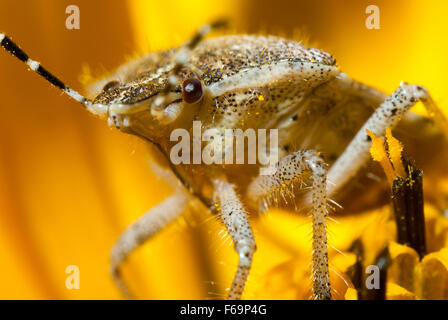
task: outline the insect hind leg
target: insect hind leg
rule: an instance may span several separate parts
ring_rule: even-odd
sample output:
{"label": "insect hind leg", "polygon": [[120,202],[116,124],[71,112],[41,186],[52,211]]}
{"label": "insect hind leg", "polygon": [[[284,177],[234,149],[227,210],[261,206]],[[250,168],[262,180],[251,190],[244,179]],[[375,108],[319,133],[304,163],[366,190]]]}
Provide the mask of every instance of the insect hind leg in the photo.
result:
{"label": "insect hind leg", "polygon": [[350,180],[369,159],[369,152],[371,140],[366,131],[369,130],[376,136],[384,136],[386,127],[393,129],[408,110],[420,100],[426,109],[429,115],[444,133],[448,138],[448,121],[439,108],[438,108],[426,89],[422,86],[402,83],[398,89],[391,95],[384,100],[361,128],[341,155],[331,167],[328,174],[328,180],[332,183],[327,185],[327,191],[329,196],[333,195]]}

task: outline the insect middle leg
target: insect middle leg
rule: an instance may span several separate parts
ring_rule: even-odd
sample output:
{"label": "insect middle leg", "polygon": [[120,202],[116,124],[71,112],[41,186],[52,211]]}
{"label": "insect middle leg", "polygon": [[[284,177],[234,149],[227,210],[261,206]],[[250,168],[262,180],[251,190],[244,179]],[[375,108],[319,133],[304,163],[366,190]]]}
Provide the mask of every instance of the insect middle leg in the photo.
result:
{"label": "insect middle leg", "polygon": [[369,158],[369,149],[372,141],[365,130],[370,130],[375,136],[384,136],[386,127],[393,129],[408,110],[419,100],[423,103],[428,113],[448,138],[448,121],[433,100],[426,89],[420,86],[402,83],[398,89],[390,96],[384,100],[361,128],[342,154],[331,167],[328,174],[328,179],[331,183],[328,184],[327,189],[329,196],[336,193],[345,183],[349,181],[367,161]]}
{"label": "insect middle leg", "polygon": [[[254,204],[259,204],[272,194],[279,196],[291,192],[291,188],[301,185],[307,172],[311,173],[312,185],[311,197],[312,195],[313,219],[313,295],[315,299],[322,300],[326,300],[331,299],[331,288],[329,278],[326,223],[327,213],[326,173],[326,165],[317,152],[310,150],[301,150],[290,154],[281,159],[276,165],[276,172],[271,175],[260,175],[249,185],[248,192],[248,196]],[[265,205],[262,209],[266,209]]]}
{"label": "insect middle leg", "polygon": [[213,180],[215,189],[214,192],[214,198],[219,205],[219,214],[228,232],[233,240],[235,249],[239,256],[239,264],[232,284],[228,296],[228,300],[233,300],[240,299],[248,277],[252,262],[252,257],[256,249],[256,246],[253,234],[249,221],[247,213],[235,191],[235,186],[229,183],[225,178]]}
{"label": "insect middle leg", "polygon": [[163,228],[170,223],[182,213],[187,206],[189,199],[188,194],[179,190],[175,194],[168,198],[158,205],[150,210],[125,230],[111,251],[110,257],[111,261],[110,270],[114,280],[127,299],[132,297],[127,287],[120,276],[120,266],[128,256],[131,253],[138,247]]}

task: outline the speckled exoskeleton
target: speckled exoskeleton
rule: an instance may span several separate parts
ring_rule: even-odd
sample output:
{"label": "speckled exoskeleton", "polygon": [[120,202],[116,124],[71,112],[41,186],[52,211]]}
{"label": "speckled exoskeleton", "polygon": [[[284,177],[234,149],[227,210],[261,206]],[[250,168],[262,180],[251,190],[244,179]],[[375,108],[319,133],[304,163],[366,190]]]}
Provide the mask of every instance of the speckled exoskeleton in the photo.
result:
{"label": "speckled exoskeleton", "polygon": [[[228,299],[239,299],[246,283],[256,245],[247,213],[263,213],[272,203],[301,209],[310,204],[313,218],[313,294],[316,299],[331,299],[331,293],[328,268],[326,225],[327,205],[330,197],[336,200],[368,161],[370,142],[366,129],[382,137],[386,127],[395,127],[401,119],[402,125],[419,130],[428,126],[426,120],[413,114],[405,114],[419,99],[446,133],[446,121],[424,87],[402,83],[394,93],[389,96],[351,79],[342,73],[331,55],[320,50],[305,47],[299,42],[272,36],[235,35],[202,40],[211,27],[218,27],[220,23],[202,28],[191,40],[177,48],[161,52],[151,53],[124,65],[94,86],[97,91],[95,98],[90,100],[71,89],[28,56],[7,36],[0,34],[0,45],[54,85],[78,101],[92,114],[106,120],[121,131],[141,137],[153,146],[155,160],[180,182],[176,193],[145,214],[125,231],[111,251],[111,269],[113,277],[122,290],[128,293],[119,273],[120,265],[132,251],[181,214],[192,198],[197,198],[221,219],[232,239],[239,258],[239,264],[228,295]],[[260,165],[236,165],[172,164],[169,156],[171,147],[177,142],[170,140],[170,133],[177,128],[192,130],[192,121],[201,121],[205,128],[215,128],[222,133],[226,129],[278,129],[278,155],[280,160],[275,165],[277,170],[272,175],[259,175]],[[298,193],[303,185],[308,185],[310,192]],[[431,137],[443,135],[438,131]]]}

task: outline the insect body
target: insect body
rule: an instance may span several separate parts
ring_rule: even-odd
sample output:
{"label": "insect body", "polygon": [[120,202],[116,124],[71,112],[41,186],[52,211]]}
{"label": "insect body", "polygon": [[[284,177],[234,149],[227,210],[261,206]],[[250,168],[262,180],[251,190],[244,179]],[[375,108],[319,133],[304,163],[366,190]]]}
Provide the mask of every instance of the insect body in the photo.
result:
{"label": "insect body", "polygon": [[[336,197],[338,193],[368,160],[369,139],[366,133],[366,128],[378,136],[384,135],[385,127],[394,127],[402,117],[406,123],[418,123],[421,119],[405,117],[405,113],[417,100],[421,100],[446,132],[446,121],[435,106],[425,89],[419,86],[403,84],[389,97],[378,91],[352,80],[340,71],[334,58],[326,52],[306,47],[295,41],[274,37],[240,35],[201,40],[206,32],[217,24],[203,28],[193,39],[176,49],[150,54],[120,67],[117,71],[96,84],[97,94],[91,101],[69,88],[28,56],[7,37],[0,33],[1,44],[8,51],[26,63],[35,71],[84,105],[88,111],[106,120],[121,131],[141,137],[154,146],[160,163],[171,171],[183,186],[173,195],[144,215],[123,233],[111,254],[111,271],[119,286],[126,291],[119,274],[119,266],[134,249],[182,213],[191,198],[195,196],[220,217],[232,238],[239,257],[239,265],[229,292],[229,299],[238,299],[242,294],[256,247],[247,212],[262,212],[272,204],[303,206],[310,204],[313,212],[313,292],[316,299],[331,299],[328,267],[326,229],[327,201],[329,196]],[[226,129],[255,129],[278,130],[278,145],[275,152],[279,159],[272,174],[260,174],[261,164],[236,164],[172,163],[169,152],[179,141],[171,139],[171,133],[178,128],[193,132],[195,122],[199,122],[203,130],[214,129],[216,133],[213,140],[206,143],[214,151],[224,144]],[[302,184],[311,185],[311,192],[298,201],[298,192]]]}

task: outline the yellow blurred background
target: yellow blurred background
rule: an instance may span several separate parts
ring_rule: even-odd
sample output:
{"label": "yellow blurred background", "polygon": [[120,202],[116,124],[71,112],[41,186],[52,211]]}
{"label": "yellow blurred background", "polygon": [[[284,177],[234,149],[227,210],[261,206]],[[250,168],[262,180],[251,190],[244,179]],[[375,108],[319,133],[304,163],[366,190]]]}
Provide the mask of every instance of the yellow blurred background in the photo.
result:
{"label": "yellow blurred background", "polygon": [[[0,299],[112,299],[121,298],[108,273],[109,250],[125,227],[170,194],[170,187],[151,172],[148,164],[150,160],[143,142],[108,128],[107,124],[90,116],[74,101],[63,95],[6,53],[0,53]],[[0,31],[9,35],[33,58],[41,63],[75,89],[82,91],[80,76],[87,65],[95,76],[104,74],[137,53],[169,47],[183,42],[201,25],[221,16],[229,17],[233,28],[240,33],[268,32],[292,37],[298,34],[304,35],[315,45],[333,54],[344,72],[352,77],[390,93],[404,80],[426,86],[440,106],[447,110],[448,32],[445,14],[448,10],[448,2],[441,0],[418,1],[402,0],[391,1],[281,0],[210,1],[204,0],[175,1],[131,0],[88,1],[84,0],[36,0],[20,1],[0,0]],[[223,297],[226,287],[230,285],[236,262],[236,256],[228,242],[221,241],[220,225],[204,213],[200,215],[189,214],[177,221],[136,252],[124,266],[125,278],[138,297],[153,299],[194,299]],[[308,238],[299,221],[290,218],[270,223],[278,232],[289,230],[294,237],[282,247],[270,241],[273,230],[265,231],[263,222],[254,223],[258,248],[246,297],[255,298],[257,283],[269,269],[291,258],[299,245],[294,243],[295,238]],[[66,7],[72,4],[79,5],[81,20],[80,30],[65,29]],[[376,4],[380,10],[380,30],[368,30],[365,26],[366,6]],[[65,285],[67,265],[77,265],[80,269],[80,290],[68,290]]]}

